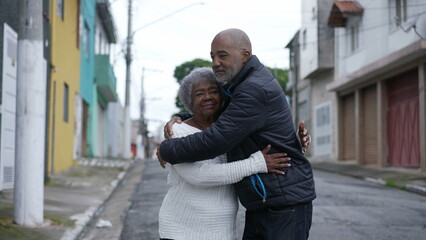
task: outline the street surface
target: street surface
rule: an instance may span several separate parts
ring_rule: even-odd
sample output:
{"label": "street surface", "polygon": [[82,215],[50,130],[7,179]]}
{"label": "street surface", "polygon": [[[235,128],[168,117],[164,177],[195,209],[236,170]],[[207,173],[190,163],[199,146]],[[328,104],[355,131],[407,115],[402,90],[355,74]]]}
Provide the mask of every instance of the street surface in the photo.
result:
{"label": "street surface", "polygon": [[376,240],[415,240],[426,239],[426,197],[404,191],[370,183],[361,180],[317,170],[314,172],[315,176],[317,193],[318,197],[314,202],[314,210],[313,223],[310,234],[312,240],[336,239],[355,240],[375,239]]}
{"label": "street surface", "polygon": [[[426,233],[426,197],[396,189],[370,183],[354,178],[316,170],[315,177],[318,198],[314,201],[314,210],[313,223],[310,234],[310,239],[316,240],[333,239],[358,240],[372,239],[383,240],[412,240],[425,239]],[[161,168],[157,160],[149,159],[146,163],[141,180],[131,198],[131,205],[125,218],[121,236],[122,240],[142,239],[151,240],[158,240],[158,212],[167,189],[166,180],[168,171]],[[241,237],[244,221],[244,211],[240,210],[238,214],[238,231]]]}

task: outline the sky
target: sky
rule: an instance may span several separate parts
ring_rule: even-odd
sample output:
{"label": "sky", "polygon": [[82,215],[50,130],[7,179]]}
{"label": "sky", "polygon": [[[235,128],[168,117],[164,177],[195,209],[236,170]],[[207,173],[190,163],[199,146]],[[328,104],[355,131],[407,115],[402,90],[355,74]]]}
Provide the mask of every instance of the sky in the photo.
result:
{"label": "sky", "polygon": [[[240,0],[206,0],[202,1],[180,0],[133,0],[132,15],[133,13],[132,30],[134,34],[134,41],[132,47],[132,55],[130,95],[130,119],[138,119],[140,115],[139,106],[142,94],[142,81],[145,95],[145,117],[148,121],[148,129],[155,135],[177,110],[175,106],[175,99],[179,85],[173,75],[175,67],[199,57],[210,61],[210,45],[213,38],[220,31],[230,28],[238,28],[246,32],[252,43],[253,54],[257,56],[264,65],[274,68],[288,68],[289,52],[285,47],[290,41],[301,25],[301,1],[267,0],[258,1]],[[125,69],[124,52],[127,33],[127,19],[128,0],[110,0],[118,36],[118,43],[113,47],[112,58],[115,73],[117,80],[117,90],[120,101],[124,106],[125,98]]]}

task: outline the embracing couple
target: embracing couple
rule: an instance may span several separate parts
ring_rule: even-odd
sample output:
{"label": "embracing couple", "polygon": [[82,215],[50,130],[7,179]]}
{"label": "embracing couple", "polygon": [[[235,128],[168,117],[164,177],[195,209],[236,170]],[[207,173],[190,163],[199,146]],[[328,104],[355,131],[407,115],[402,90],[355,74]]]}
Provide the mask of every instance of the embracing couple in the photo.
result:
{"label": "embracing couple", "polygon": [[277,240],[308,239],[312,220],[312,201],[316,197],[312,170],[309,162],[303,154],[310,140],[302,122],[299,126],[299,137],[295,131],[289,106],[278,82],[252,52],[250,38],[240,29],[227,29],[217,34],[211,44],[212,68],[201,68],[195,69],[183,79],[179,91],[179,97],[191,116],[185,118],[183,123],[173,118],[165,127],[165,135],[173,137],[162,142],[157,151],[157,156],[163,168],[167,162],[171,164],[168,180],[169,190],[164,199],[159,214],[159,229],[160,239],[185,240],[199,239],[226,240],[236,240],[236,215],[238,208],[238,198],[246,210],[243,240]]}

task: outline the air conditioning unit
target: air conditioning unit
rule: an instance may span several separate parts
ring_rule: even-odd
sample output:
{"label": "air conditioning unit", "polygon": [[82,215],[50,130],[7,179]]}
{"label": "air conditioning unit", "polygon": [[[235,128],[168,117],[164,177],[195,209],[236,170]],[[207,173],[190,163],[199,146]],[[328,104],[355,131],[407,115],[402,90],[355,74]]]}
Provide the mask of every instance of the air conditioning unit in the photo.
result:
{"label": "air conditioning unit", "polygon": [[15,168],[15,155],[16,117],[16,97],[17,75],[17,40],[18,34],[8,25],[4,22],[3,27],[3,47],[2,54],[3,52],[1,71],[2,76],[1,81],[0,125],[0,190],[13,188],[14,184]]}

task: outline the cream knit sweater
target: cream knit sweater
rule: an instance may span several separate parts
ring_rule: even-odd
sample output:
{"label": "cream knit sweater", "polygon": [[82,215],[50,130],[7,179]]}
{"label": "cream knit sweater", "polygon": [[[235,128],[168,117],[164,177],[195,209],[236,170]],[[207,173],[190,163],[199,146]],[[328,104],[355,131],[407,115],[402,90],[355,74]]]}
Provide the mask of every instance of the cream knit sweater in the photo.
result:
{"label": "cream knit sweater", "polygon": [[[167,181],[169,189],[164,199],[159,212],[159,230],[160,238],[167,238],[177,240],[232,240],[236,239],[236,215],[238,208],[238,201],[232,183],[236,183],[245,177],[257,173],[267,173],[267,167],[262,153],[258,151],[245,160],[228,163],[225,154],[212,159],[193,163],[186,163],[170,165],[170,170]],[[173,131],[175,139],[201,131],[185,123],[173,125]]]}

